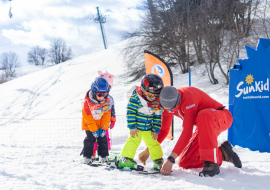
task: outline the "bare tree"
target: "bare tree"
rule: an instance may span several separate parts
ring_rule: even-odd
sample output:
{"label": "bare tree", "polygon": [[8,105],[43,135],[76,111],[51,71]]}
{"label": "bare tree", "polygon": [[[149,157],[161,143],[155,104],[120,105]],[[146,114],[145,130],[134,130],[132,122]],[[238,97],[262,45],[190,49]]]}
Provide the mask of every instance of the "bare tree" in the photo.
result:
{"label": "bare tree", "polygon": [[71,47],[67,47],[66,43],[65,42],[62,38],[55,38],[51,40],[51,46],[49,50],[49,56],[51,61],[55,64],[59,64],[68,60],[72,59],[72,51]]}
{"label": "bare tree", "polygon": [[36,65],[36,66],[40,65],[44,65],[46,57],[47,57],[47,50],[46,48],[42,48],[38,46],[34,47],[32,47],[30,51],[28,53],[27,61],[32,64]]}
{"label": "bare tree", "polygon": [[[123,52],[131,70],[130,74],[136,80],[144,74],[144,63],[141,58],[143,54],[143,50],[148,50],[160,56],[171,66],[179,66],[182,73],[188,72],[193,62],[204,63],[208,72],[209,80],[216,85],[218,81],[215,76],[215,72],[217,67],[226,79],[226,83],[229,84],[229,76],[227,71],[232,65],[235,59],[239,54],[243,39],[249,37],[253,26],[255,25],[254,19],[257,9],[258,2],[268,0],[209,0],[205,1],[199,0],[147,0],[147,7],[148,11],[143,18],[142,24],[138,30],[132,33],[129,33],[129,37],[137,37],[129,42]],[[269,17],[266,13],[266,9],[263,9],[265,14],[259,14],[265,18],[261,23],[262,32],[268,36],[266,33],[268,26]],[[227,68],[224,67],[224,60],[227,64]],[[222,56],[225,51],[226,55]]]}
{"label": "bare tree", "polygon": [[6,77],[6,78],[15,77],[16,69],[20,65],[18,56],[17,55],[15,52],[5,52],[3,53],[2,53],[0,61],[0,65],[2,65],[2,69],[4,70]]}
{"label": "bare tree", "polygon": [[258,8],[254,17],[251,30],[252,31],[252,35],[257,41],[258,39],[259,38],[265,38],[269,39],[270,37],[270,14],[269,10],[270,6],[270,1],[268,0],[260,0],[253,2],[251,5],[251,10],[254,11],[254,9],[258,7]]}
{"label": "bare tree", "polygon": [[[205,53],[204,58],[206,67],[210,81],[214,84],[219,83],[215,76],[215,70],[217,65],[222,74],[226,80],[226,84],[229,84],[229,78],[228,69],[230,69],[235,59],[240,53],[239,47],[244,44],[240,42],[246,37],[249,36],[252,23],[252,15],[254,15],[256,8],[252,9],[251,6],[252,0],[210,0],[206,2],[201,3],[199,11],[198,22],[200,22],[198,35],[196,35],[197,38],[202,36],[203,42],[203,49]],[[221,62],[221,57],[227,64],[226,69]],[[195,49],[196,51],[196,44],[194,44]]]}
{"label": "bare tree", "polygon": [[132,39],[128,44],[123,53],[131,70],[130,75],[134,76],[134,80],[141,77],[145,72],[142,72],[144,67],[144,62],[142,61],[138,62],[140,55],[143,55],[143,50],[147,50],[153,52],[161,57],[171,66],[179,66],[183,74],[189,71],[189,66],[191,61],[189,53],[187,49],[189,42],[187,36],[187,31],[186,27],[188,15],[185,10],[187,9],[188,4],[188,0],[179,0],[175,1],[171,0],[148,0],[146,7],[149,11],[143,18],[142,26],[138,30],[134,32],[129,34],[129,37],[138,37],[133,43]]}

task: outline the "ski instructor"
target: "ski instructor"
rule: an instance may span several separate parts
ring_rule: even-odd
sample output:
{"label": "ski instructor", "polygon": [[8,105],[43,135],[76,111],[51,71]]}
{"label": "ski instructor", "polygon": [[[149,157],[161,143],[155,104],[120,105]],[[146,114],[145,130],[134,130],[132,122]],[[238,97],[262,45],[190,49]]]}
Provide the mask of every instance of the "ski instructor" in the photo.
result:
{"label": "ski instructor", "polygon": [[[199,176],[214,176],[220,173],[219,167],[222,163],[222,161],[227,161],[233,163],[235,167],[239,168],[243,167],[241,161],[236,153],[232,149],[231,144],[227,141],[223,142],[219,148],[217,139],[221,132],[226,131],[231,126],[233,119],[231,113],[220,103],[213,99],[204,92],[194,87],[181,87],[177,89],[171,86],[168,86],[163,88],[160,94],[160,102],[165,110],[162,116],[162,124],[159,139],[162,142],[165,138],[169,130],[172,121],[173,115],[180,117],[183,121],[182,132],[172,152],[163,165],[160,171],[163,174],[170,174],[171,171],[176,158],[179,156],[178,166],[185,169],[194,168],[203,168],[202,172],[199,173]],[[197,127],[193,133],[194,124]]]}

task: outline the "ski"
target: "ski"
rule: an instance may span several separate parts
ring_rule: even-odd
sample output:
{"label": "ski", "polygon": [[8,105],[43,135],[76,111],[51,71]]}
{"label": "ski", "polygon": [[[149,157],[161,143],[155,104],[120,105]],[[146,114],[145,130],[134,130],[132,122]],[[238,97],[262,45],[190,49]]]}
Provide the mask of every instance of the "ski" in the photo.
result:
{"label": "ski", "polygon": [[156,170],[148,170],[150,171],[144,170],[146,171],[140,171],[139,174],[143,174],[147,175],[152,174],[161,174],[160,171]]}
{"label": "ski", "polygon": [[138,172],[143,171],[143,168],[145,167],[138,165],[137,166],[139,167],[135,168],[124,168],[116,166],[110,165],[112,166],[108,166],[104,169],[108,170],[112,170],[127,171],[137,171]]}
{"label": "ski", "polygon": [[[150,169],[152,170],[148,170],[140,171],[139,174],[151,175],[152,174],[161,174],[159,170]],[[171,170],[171,172],[172,172],[172,171]]]}
{"label": "ski", "polygon": [[[113,152],[113,151],[109,153],[108,159],[108,163],[112,163],[115,162],[115,156],[121,155],[120,154],[120,152]],[[78,159],[73,159],[73,162],[78,162],[83,164],[84,163],[84,159],[82,158]],[[95,158],[95,162],[94,160],[95,164],[93,165],[98,165],[98,163],[95,163],[99,161],[99,157],[97,155]]]}
{"label": "ski", "polygon": [[[84,159],[82,158],[80,159],[73,159],[73,163],[74,162],[84,163]],[[108,159],[108,163],[113,163],[116,161],[113,159],[114,160]],[[100,160],[98,159],[97,159],[92,163],[97,163],[95,164],[100,163],[102,163],[98,161]]]}
{"label": "ski", "polygon": [[139,169],[123,168],[115,166],[107,166],[105,169],[109,171],[113,170],[126,171],[130,172],[135,171],[139,173],[140,174],[148,175],[155,174],[161,174],[160,171],[156,170],[141,170],[144,169],[140,167]]}
{"label": "ski", "polygon": [[118,161],[116,156],[115,158],[115,163],[111,163],[111,165],[106,166],[105,169],[109,171],[113,170],[126,171],[130,171],[128,172],[134,171],[139,172],[137,173],[147,175],[156,174],[161,174],[159,170],[155,170],[153,169],[149,170],[145,170],[144,166],[138,165],[136,165],[136,168],[123,168],[118,166]]}
{"label": "ski", "polygon": [[117,156],[115,156],[115,162],[113,163],[111,163],[111,165],[106,167],[105,169],[108,170],[114,170],[116,169],[120,171],[143,171],[144,169],[144,167],[139,165],[136,165],[136,168],[127,168],[119,167],[118,164],[119,160],[118,162]]}
{"label": "ski", "polygon": [[118,162],[117,156],[115,156],[115,162],[113,163],[111,163],[111,165],[106,167],[105,169],[110,171],[111,170],[116,170],[114,169],[121,171],[128,171],[132,172],[130,171],[135,171],[139,172],[144,170],[144,167],[140,165],[136,165],[135,167],[137,168],[127,168],[119,167],[118,164],[119,160]]}
{"label": "ski", "polygon": [[118,168],[115,166],[107,166],[105,169],[109,171],[113,170],[117,169],[115,170],[124,171],[131,171],[129,172],[134,171],[132,169],[128,168]]}
{"label": "ski", "polygon": [[[110,165],[112,163],[103,163],[95,161],[95,162],[90,163],[92,164],[86,164],[93,167],[97,167],[104,166],[106,167]],[[85,163],[84,162],[84,164],[85,164]]]}

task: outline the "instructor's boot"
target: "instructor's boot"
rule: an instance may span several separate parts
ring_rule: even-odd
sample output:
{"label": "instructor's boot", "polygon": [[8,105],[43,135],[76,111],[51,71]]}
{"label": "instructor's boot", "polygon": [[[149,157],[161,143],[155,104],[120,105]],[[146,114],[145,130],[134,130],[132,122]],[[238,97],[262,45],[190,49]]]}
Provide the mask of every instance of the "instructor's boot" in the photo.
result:
{"label": "instructor's boot", "polygon": [[132,169],[136,169],[137,163],[132,159],[127,157],[121,156],[121,158],[117,161],[119,161],[118,164],[119,167],[123,167],[123,168],[127,167]]}
{"label": "instructor's boot", "polygon": [[220,173],[219,166],[219,165],[209,161],[204,161],[204,166],[202,172],[199,173],[199,176],[202,177],[210,177],[208,176],[212,177]]}
{"label": "instructor's boot", "polygon": [[161,159],[154,160],[154,170],[158,170],[159,171],[162,167],[164,161],[163,158],[159,158]]}
{"label": "instructor's boot", "polygon": [[223,161],[225,161],[233,163],[235,167],[240,168],[242,168],[242,164],[240,159],[236,153],[232,150],[232,144],[231,146],[230,142],[226,141],[224,142],[223,142],[219,148],[220,148],[222,153],[222,157]]}

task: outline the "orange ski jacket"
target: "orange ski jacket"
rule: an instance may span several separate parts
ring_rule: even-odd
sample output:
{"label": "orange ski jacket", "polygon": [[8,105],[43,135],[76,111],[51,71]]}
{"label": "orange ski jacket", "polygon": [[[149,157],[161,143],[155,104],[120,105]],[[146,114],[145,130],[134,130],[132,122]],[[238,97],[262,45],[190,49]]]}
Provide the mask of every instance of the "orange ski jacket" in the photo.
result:
{"label": "orange ski jacket", "polygon": [[99,103],[93,99],[91,99],[91,90],[87,92],[87,93],[84,100],[84,104],[82,108],[82,130],[88,130],[92,132],[94,132],[100,129],[107,130],[109,126],[111,118],[111,110],[112,104],[111,100],[108,96],[104,102]]}

